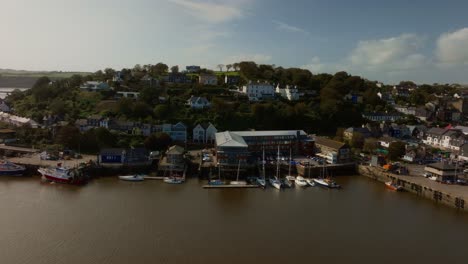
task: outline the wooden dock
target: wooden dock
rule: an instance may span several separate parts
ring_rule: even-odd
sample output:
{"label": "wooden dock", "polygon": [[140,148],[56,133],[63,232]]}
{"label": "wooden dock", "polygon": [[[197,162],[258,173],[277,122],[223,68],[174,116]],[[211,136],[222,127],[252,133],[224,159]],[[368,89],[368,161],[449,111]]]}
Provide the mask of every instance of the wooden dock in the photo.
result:
{"label": "wooden dock", "polygon": [[203,188],[208,189],[214,189],[231,188],[259,188],[259,185],[203,185]]}

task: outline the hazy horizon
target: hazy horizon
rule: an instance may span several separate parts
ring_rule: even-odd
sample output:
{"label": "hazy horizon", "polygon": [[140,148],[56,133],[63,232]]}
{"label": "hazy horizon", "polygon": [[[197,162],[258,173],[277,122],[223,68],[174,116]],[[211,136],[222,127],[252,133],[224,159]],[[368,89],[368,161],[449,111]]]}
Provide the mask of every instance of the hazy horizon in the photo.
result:
{"label": "hazy horizon", "polygon": [[214,70],[217,64],[225,64],[247,60],[263,64],[273,64],[285,67],[299,67],[308,69],[315,73],[334,73],[341,70],[372,80],[394,83],[404,79],[422,83],[468,83],[468,20],[464,14],[468,7],[468,2],[456,1],[441,2],[436,0],[410,2],[399,0],[389,2],[365,0],[357,1],[320,1],[240,0],[236,1],[220,0],[138,0],[130,2],[119,0],[114,1],[70,0],[66,1],[52,0],[37,1],[29,0],[7,1],[1,0],[3,5],[0,11],[0,24],[5,40],[0,47],[0,68],[9,69],[41,71],[67,71],[92,72],[109,67],[116,69],[130,68],[137,64],[153,64],[163,62],[171,66],[200,65]]}

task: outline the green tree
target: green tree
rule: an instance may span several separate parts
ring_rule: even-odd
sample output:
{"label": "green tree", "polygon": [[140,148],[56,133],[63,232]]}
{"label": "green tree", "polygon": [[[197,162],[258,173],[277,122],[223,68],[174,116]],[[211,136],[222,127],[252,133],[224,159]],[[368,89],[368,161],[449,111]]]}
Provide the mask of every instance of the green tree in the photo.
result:
{"label": "green tree", "polygon": [[78,149],[80,144],[80,131],[74,126],[68,125],[70,126],[65,126],[60,128],[57,133],[55,139],[55,143],[62,145],[67,148],[76,149]]}
{"label": "green tree", "polygon": [[362,149],[364,142],[365,138],[364,137],[361,133],[357,132],[354,132],[350,142],[350,146],[353,148],[360,149]]}
{"label": "green tree", "polygon": [[403,142],[398,141],[396,142],[391,142],[388,150],[388,156],[390,160],[395,161],[399,160],[405,153],[405,147],[407,145]]}
{"label": "green tree", "polygon": [[179,66],[177,65],[171,67],[171,72],[174,73],[179,73]]}
{"label": "green tree", "polygon": [[152,150],[164,150],[168,148],[172,142],[171,138],[168,134],[164,133],[154,133],[156,134],[152,134],[144,140],[144,145],[147,149]]}

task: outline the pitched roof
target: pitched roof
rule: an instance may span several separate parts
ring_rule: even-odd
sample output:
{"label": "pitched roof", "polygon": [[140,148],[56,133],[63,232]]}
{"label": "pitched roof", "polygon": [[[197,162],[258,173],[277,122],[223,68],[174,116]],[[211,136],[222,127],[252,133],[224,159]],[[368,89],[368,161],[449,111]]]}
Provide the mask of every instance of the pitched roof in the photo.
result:
{"label": "pitched roof", "polygon": [[224,131],[226,132],[216,133],[216,144],[219,148],[220,146],[225,147],[238,147],[247,148],[248,146],[244,139],[239,135],[235,133],[228,131]]}
{"label": "pitched roof", "polygon": [[167,154],[175,155],[179,154],[182,155],[185,151],[186,150],[182,147],[177,145],[173,145],[175,146],[170,147],[166,153]]}
{"label": "pitched roof", "polygon": [[427,132],[427,134],[438,135],[440,136],[444,134],[447,130],[442,128],[432,127],[434,128],[429,129]]}
{"label": "pitched roof", "polygon": [[307,136],[306,132],[302,130],[275,130],[271,131],[236,131],[230,132],[236,134],[242,137],[257,136],[296,136],[298,131],[301,136]]}
{"label": "pitched roof", "polygon": [[315,136],[315,144],[317,145],[321,145],[334,149],[339,149],[345,147],[346,145],[345,143],[333,140],[327,138]]}

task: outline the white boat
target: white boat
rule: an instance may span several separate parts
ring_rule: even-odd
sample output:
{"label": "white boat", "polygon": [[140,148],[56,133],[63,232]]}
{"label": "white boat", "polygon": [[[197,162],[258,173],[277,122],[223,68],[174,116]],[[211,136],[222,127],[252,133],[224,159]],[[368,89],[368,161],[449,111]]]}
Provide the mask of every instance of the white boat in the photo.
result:
{"label": "white boat", "polygon": [[316,184],[313,179],[309,178],[307,179],[306,180],[307,184],[312,187],[316,186]]}
{"label": "white boat", "polygon": [[301,187],[305,187],[309,184],[308,183],[302,176],[299,176],[295,178],[295,185]]}
{"label": "white boat", "polygon": [[437,181],[437,176],[430,176],[432,177],[428,177],[428,179],[433,181]]}
{"label": "white boat", "polygon": [[247,185],[247,182],[245,181],[239,181],[240,167],[240,163],[241,161],[239,160],[237,172],[237,176],[236,181],[232,181],[231,180],[230,185]]}
{"label": "white boat", "polygon": [[290,181],[294,182],[296,179],[296,177],[294,176],[286,176],[285,178]]}
{"label": "white boat", "polygon": [[119,179],[122,180],[127,181],[131,181],[135,182],[144,181],[144,176],[140,175],[129,175],[125,176],[119,176]]}
{"label": "white boat", "polygon": [[263,187],[266,187],[266,182],[264,178],[257,178],[256,180],[257,184]]}
{"label": "white boat", "polygon": [[291,181],[286,178],[284,178],[283,181],[283,183],[286,187],[291,188],[293,187],[293,181]]}
{"label": "white boat", "polygon": [[38,171],[42,176],[48,180],[53,182],[64,183],[70,183],[73,179],[73,173],[71,173],[71,169],[67,167],[62,166],[60,162],[55,168],[39,168]]}
{"label": "white boat", "polygon": [[166,177],[162,180],[166,183],[171,184],[182,184],[184,182],[183,178],[179,177]]}
{"label": "white boat", "polygon": [[282,183],[281,182],[279,178],[280,172],[280,160],[279,149],[279,145],[278,145],[277,162],[276,160],[277,165],[276,170],[276,174],[275,178],[270,178],[269,181],[271,185],[275,188],[279,190],[281,190]]}
{"label": "white boat", "polygon": [[264,188],[266,188],[265,171],[265,151],[263,148],[262,161],[262,177],[257,178],[256,180],[257,184]]}
{"label": "white boat", "polygon": [[317,184],[321,186],[323,186],[329,188],[339,188],[341,187],[332,180],[330,179],[314,179],[313,181]]}
{"label": "white boat", "polygon": [[269,181],[271,185],[275,188],[279,190],[281,190],[281,181],[276,178],[270,178]]}

